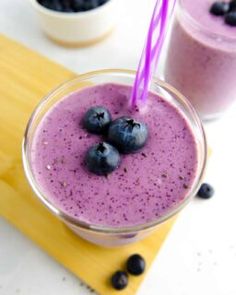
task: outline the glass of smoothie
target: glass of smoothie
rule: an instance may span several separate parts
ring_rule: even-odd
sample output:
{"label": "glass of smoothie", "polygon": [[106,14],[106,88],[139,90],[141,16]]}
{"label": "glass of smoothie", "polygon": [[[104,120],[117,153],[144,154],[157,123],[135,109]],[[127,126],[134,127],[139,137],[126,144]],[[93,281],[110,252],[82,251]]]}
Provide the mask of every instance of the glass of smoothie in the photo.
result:
{"label": "glass of smoothie", "polygon": [[[23,145],[23,161],[26,175],[33,190],[38,197],[47,208],[73,230],[76,234],[89,241],[102,246],[117,246],[137,241],[145,237],[182,209],[196,193],[201,183],[206,161],[206,140],[201,122],[196,112],[187,99],[167,83],[154,79],[151,84],[147,102],[144,106],[139,105],[134,108],[130,108],[130,98],[135,77],[135,72],[126,70],[103,70],[82,75],[60,86],[44,98],[37,107],[30,119],[25,134]],[[120,153],[120,161],[115,170],[106,175],[97,175],[89,170],[85,159],[91,147],[97,146],[97,152],[106,154],[108,144],[113,145],[109,140],[108,135],[110,131],[102,135],[90,133],[84,126],[84,117],[92,107],[103,107],[109,111],[112,122],[120,118],[125,118],[128,127],[145,125],[148,131],[148,136],[145,144],[137,151],[130,153]],[[103,117],[105,113],[99,113],[99,118]]]}
{"label": "glass of smoothie", "polygon": [[[223,5],[223,10],[229,9],[229,0],[222,4],[215,4],[215,0],[179,0],[168,47],[165,69],[165,80],[176,88],[191,101],[204,120],[212,119],[216,118],[236,101],[236,85],[235,81],[236,73],[236,25],[227,23],[226,17],[230,23],[229,12],[223,12],[211,11],[213,4],[218,5]],[[235,7],[236,14],[236,3],[234,3]]]}

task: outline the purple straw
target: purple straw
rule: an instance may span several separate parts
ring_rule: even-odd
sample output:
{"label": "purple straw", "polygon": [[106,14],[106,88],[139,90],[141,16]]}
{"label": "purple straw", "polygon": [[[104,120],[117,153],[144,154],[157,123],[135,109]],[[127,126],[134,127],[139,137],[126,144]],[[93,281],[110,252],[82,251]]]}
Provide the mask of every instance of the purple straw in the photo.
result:
{"label": "purple straw", "polygon": [[[131,98],[131,105],[134,106],[136,105],[138,101],[146,101],[150,83],[158,63],[159,58],[165,35],[166,31],[168,14],[169,10],[172,15],[176,0],[162,0],[158,0],[155,6],[151,21],[148,32],[147,39],[139,64],[133,88]],[[156,38],[154,38],[156,33]],[[173,2],[170,4],[169,2]]]}

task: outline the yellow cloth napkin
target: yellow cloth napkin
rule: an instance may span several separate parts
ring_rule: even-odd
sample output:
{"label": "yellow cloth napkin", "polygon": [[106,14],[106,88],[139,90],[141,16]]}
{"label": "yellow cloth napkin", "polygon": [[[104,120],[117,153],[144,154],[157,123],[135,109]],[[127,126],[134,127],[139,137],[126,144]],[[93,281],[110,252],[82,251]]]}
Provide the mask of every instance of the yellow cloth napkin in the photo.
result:
{"label": "yellow cloth napkin", "polygon": [[[157,231],[145,240],[135,244],[115,249],[107,249],[93,245],[77,237],[42,205],[34,196],[25,178],[21,161],[21,144],[24,130],[29,117],[32,111],[41,98],[54,87],[65,80],[72,78],[75,74],[52,62],[36,53],[9,39],[0,35],[0,136],[0,215],[14,225],[54,258],[79,277],[101,295],[108,295],[119,294],[109,286],[109,278],[112,272],[124,266],[124,262],[131,253],[140,253],[146,258],[148,268],[158,252],[172,225],[174,220],[167,222]],[[128,288],[121,292],[124,295],[134,295],[145,275],[138,277],[131,277]]]}

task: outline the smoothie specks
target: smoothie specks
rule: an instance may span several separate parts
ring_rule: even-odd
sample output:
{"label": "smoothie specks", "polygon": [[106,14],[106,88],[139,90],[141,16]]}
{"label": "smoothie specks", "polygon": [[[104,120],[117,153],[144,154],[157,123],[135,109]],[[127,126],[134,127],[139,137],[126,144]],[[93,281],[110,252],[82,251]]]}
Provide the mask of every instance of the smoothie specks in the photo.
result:
{"label": "smoothie specks", "polygon": [[[84,164],[84,157],[88,149],[99,142],[97,136],[91,135],[78,124],[91,105],[104,105],[110,112],[114,119],[128,114],[126,107],[130,94],[131,88],[124,86],[110,84],[88,88],[69,96],[57,104],[46,117],[50,117],[50,121],[46,120],[40,125],[33,143],[32,154],[34,175],[49,199],[62,210],[74,218],[95,224],[120,227],[126,225],[134,225],[151,221],[165,214],[185,198],[193,182],[195,176],[197,164],[197,154],[196,145],[191,130],[176,109],[162,99],[152,94],[149,98],[149,105],[151,112],[132,112],[131,117],[148,125],[150,137],[146,144],[140,152],[128,155],[123,155],[120,167],[107,177],[100,177],[88,172]],[[189,185],[187,190],[183,185]],[[47,141],[46,146],[41,143]]]}

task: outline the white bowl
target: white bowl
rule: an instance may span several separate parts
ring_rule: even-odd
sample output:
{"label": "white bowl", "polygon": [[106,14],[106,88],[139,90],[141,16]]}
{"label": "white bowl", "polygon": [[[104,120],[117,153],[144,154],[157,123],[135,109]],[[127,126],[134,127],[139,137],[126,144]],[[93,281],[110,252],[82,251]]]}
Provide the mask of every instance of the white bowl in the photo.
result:
{"label": "white bowl", "polygon": [[119,12],[119,0],[110,0],[106,3],[102,5],[97,8],[87,11],[74,13],[58,12],[44,7],[37,2],[37,0],[30,0],[33,6],[37,12],[41,23],[42,28],[47,35],[53,40],[64,45],[75,46],[83,46],[91,44],[101,40],[107,36],[111,32],[115,26]]}

